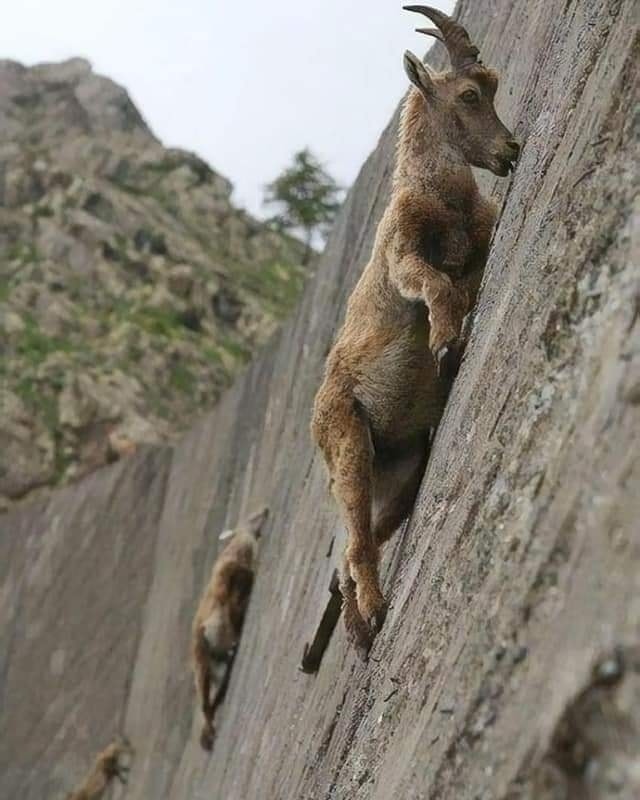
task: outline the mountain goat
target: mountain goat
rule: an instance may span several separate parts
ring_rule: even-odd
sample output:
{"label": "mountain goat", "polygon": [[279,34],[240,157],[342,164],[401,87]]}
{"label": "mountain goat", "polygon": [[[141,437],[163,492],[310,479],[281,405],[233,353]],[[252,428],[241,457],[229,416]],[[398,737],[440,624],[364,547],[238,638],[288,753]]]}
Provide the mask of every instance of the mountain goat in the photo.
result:
{"label": "mountain goat", "polygon": [[224,695],[235,653],[240,637],[245,614],[253,584],[258,541],[262,527],[268,515],[268,509],[264,509],[250,517],[236,529],[222,534],[220,538],[229,540],[214,564],[209,582],[200,601],[192,626],[192,660],[196,689],[204,719],[200,740],[201,746],[206,750],[212,750],[215,733],[214,714]]}
{"label": "mountain goat", "polygon": [[125,739],[112,742],[98,755],[91,770],[82,785],[72,793],[68,795],[68,800],[96,800],[102,797],[113,778],[117,777],[122,784],[126,783],[129,766],[121,763],[123,757],[129,757],[133,752],[131,744]]}
{"label": "mountain goat", "polygon": [[404,66],[412,86],[405,101],[398,136],[396,164],[390,201],[378,227],[372,255],[349,299],[345,320],[327,359],[324,378],[313,405],[312,435],[326,460],[333,492],[346,524],[348,535],[341,585],[345,622],[350,639],[365,659],[373,639],[386,617],[386,604],[378,580],[379,549],[411,511],[425,468],[431,432],[437,426],[463,351],[462,323],[477,295],[496,216],[495,206],[480,195],[470,166],[487,169],[499,176],[507,176],[519,154],[519,145],[497,116],[493,103],[499,76],[478,61],[478,52],[461,24],[427,6],[404,6],[429,17],[438,29],[418,29],[441,40],[448,50],[452,69],[437,75],[410,52],[405,53]]}

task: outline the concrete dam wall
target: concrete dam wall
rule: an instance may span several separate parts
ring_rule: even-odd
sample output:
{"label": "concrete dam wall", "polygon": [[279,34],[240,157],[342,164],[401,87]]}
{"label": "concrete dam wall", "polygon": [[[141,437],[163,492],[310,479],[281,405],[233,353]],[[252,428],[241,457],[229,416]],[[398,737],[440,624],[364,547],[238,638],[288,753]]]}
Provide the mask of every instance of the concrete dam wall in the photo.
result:
{"label": "concrete dam wall", "polygon": [[[59,798],[76,785],[96,754],[118,731],[125,731],[136,749],[128,786],[110,789],[113,800],[359,800],[597,798],[638,796],[640,702],[640,403],[638,141],[639,38],[634,0],[462,0],[458,13],[480,47],[483,61],[501,71],[497,111],[525,144],[520,163],[508,182],[483,176],[483,189],[502,203],[469,348],[446,409],[412,517],[386,547],[382,574],[391,609],[366,665],[358,660],[338,624],[316,675],[299,671],[303,645],[311,639],[326,602],[341,526],[308,431],[312,400],[347,298],[368,258],[378,221],[388,200],[397,114],[352,189],[321,263],[293,319],[218,404],[173,448],[149,448],[50,496],[0,517],[0,800]],[[188,657],[191,619],[218,547],[218,533],[261,504],[271,507],[256,582],[213,753],[203,753]],[[443,51],[435,44],[430,62],[444,66]]]}

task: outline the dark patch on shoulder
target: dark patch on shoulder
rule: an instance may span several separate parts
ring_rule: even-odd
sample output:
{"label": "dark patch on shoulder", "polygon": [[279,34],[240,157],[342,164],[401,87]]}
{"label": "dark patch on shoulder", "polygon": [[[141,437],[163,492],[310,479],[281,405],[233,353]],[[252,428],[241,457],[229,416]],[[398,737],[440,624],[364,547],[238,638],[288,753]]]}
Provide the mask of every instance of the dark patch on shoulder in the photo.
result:
{"label": "dark patch on shoulder", "polygon": [[442,242],[442,238],[439,233],[434,231],[432,227],[426,227],[422,233],[419,244],[420,249],[420,253],[424,258],[428,262],[435,267],[442,266],[444,259],[444,248]]}

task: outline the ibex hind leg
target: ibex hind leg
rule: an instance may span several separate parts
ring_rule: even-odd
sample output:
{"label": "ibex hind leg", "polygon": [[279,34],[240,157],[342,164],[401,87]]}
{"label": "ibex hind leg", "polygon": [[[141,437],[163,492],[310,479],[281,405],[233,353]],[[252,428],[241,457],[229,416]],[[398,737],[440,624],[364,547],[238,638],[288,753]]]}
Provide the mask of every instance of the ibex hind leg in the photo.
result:
{"label": "ibex hind leg", "polygon": [[[386,454],[382,457],[378,456],[374,457],[373,478],[373,536],[378,547],[385,543],[411,513],[421,483],[429,453],[428,438],[425,434],[425,438],[395,457]],[[373,641],[370,629],[360,614],[356,597],[356,584],[351,576],[348,559],[345,558],[340,584],[340,588],[343,599],[343,610],[345,625],[349,639],[362,659],[366,661]]]}
{"label": "ibex hind leg", "polygon": [[427,431],[423,437],[393,454],[380,447],[374,461],[374,484],[372,522],[375,542],[379,547],[389,539],[412,512],[429,456],[429,440]]}
{"label": "ibex hind leg", "polygon": [[368,654],[373,641],[370,629],[362,617],[358,608],[356,593],[356,585],[350,573],[348,561],[345,557],[340,580],[340,590],[343,601],[342,611],[348,639],[357,652],[362,661],[368,661]]}
{"label": "ibex hind leg", "polygon": [[[348,535],[345,557],[348,564],[348,574],[355,584],[356,603],[359,614],[374,635],[383,624],[386,613],[386,604],[379,587],[378,568],[378,549],[371,530],[371,508],[373,469],[373,447],[369,423],[365,410],[347,389],[341,388],[335,391],[318,394],[314,416],[314,435],[324,454],[330,473],[333,493],[341,511]],[[352,590],[351,583],[344,581],[347,598]]]}

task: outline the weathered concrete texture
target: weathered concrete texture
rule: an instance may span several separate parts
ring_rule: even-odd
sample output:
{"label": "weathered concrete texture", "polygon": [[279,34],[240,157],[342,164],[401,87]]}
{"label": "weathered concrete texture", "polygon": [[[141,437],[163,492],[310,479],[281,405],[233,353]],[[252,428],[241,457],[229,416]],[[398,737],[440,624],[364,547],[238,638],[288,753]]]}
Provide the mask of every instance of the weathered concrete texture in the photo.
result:
{"label": "weathered concrete texture", "polygon": [[104,740],[105,732],[121,728],[140,632],[145,618],[145,603],[153,576],[153,556],[168,471],[168,450],[150,450],[86,481],[78,491],[54,493],[49,503],[36,504],[22,515],[12,514],[3,524],[0,546],[0,685],[1,729],[0,794],[3,798],[54,797],[53,787],[71,787],[68,776],[83,777],[96,751],[95,742]]}
{"label": "weathered concrete texture", "polygon": [[[312,453],[307,430],[311,400],[347,295],[365,263],[388,190],[393,147],[393,123],[359,177],[314,283],[282,336],[174,451],[144,454],[1,520],[3,712],[0,727],[0,799],[60,797],[120,725],[137,748],[128,789],[114,788],[113,798],[203,800],[377,800],[637,797],[640,766],[637,644],[640,637],[639,429],[640,375],[637,173],[639,51],[635,0],[467,0],[461,13],[482,47],[483,58],[504,72],[497,105],[525,142],[523,157],[506,194],[469,351],[443,420],[412,521],[389,545],[385,584],[393,605],[367,667],[358,662],[339,626],[316,677],[297,671],[302,648],[326,600],[332,560],[325,556],[338,525],[319,458]],[[224,526],[265,501],[272,507],[256,586],[212,757],[199,750],[187,656],[190,620]],[[621,653],[624,665],[612,679],[605,662]]]}

